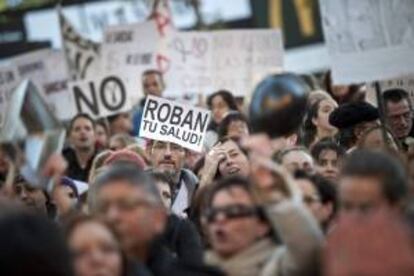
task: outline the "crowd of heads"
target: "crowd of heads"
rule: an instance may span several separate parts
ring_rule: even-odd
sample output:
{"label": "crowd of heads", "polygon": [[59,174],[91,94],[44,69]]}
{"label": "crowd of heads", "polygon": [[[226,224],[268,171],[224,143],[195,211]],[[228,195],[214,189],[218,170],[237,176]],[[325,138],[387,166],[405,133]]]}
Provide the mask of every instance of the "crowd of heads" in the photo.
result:
{"label": "crowd of heads", "polygon": [[[276,135],[270,127],[281,128],[289,114],[267,119],[264,127],[251,119],[247,111],[248,99],[241,106],[231,91],[223,90],[212,93],[200,106],[209,109],[212,115],[205,138],[202,152],[195,152],[174,143],[140,138],[139,132],[145,99],[140,99],[131,111],[95,120],[86,114],[77,114],[67,125],[67,137],[64,150],[49,163],[54,189],[45,190],[23,176],[4,150],[0,154],[1,207],[0,216],[0,275],[74,275],[78,276],[167,275],[336,275],[414,275],[412,237],[414,222],[413,188],[414,184],[413,112],[409,93],[401,89],[391,89],[382,94],[383,111],[366,100],[366,85],[335,86],[328,73],[314,90],[308,88],[306,109],[296,111],[305,114],[296,128],[283,135]],[[160,71],[150,70],[143,73],[141,81],[144,94],[162,97],[166,84]],[[383,254],[384,262],[372,267],[373,256],[361,252],[375,253],[374,247]],[[380,243],[381,233],[395,244]],[[376,225],[386,228],[378,231],[367,232]],[[397,247],[390,255],[386,246]],[[337,259],[346,256],[342,263]]]}

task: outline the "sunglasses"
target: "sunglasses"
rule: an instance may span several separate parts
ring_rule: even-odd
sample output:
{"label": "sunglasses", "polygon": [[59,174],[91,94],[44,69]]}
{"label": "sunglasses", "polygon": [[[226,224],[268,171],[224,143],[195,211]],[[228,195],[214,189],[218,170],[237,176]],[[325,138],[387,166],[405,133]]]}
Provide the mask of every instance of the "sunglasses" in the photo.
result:
{"label": "sunglasses", "polygon": [[205,212],[204,216],[209,223],[216,221],[217,217],[221,214],[225,216],[227,220],[228,219],[233,219],[250,217],[254,217],[256,216],[260,217],[261,213],[260,208],[256,206],[236,205],[230,205],[228,206],[216,208],[211,208]]}

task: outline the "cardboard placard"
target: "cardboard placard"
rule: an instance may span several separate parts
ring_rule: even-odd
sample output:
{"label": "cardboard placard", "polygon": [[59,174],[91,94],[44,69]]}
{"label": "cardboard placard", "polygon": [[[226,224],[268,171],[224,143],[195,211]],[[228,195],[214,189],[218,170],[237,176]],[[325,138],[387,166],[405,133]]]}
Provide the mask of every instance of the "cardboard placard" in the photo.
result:
{"label": "cardboard placard", "polygon": [[335,84],[346,84],[384,80],[414,73],[414,56],[412,52],[414,45],[414,26],[412,22],[414,15],[414,1],[366,0],[320,0],[323,27],[325,40],[331,57],[332,75]]}
{"label": "cardboard placard", "polygon": [[210,111],[204,109],[191,106],[153,96],[148,96],[145,105],[139,133],[141,137],[150,139],[157,140],[179,144],[183,147],[196,151],[201,152],[203,147],[203,143],[210,118]]}

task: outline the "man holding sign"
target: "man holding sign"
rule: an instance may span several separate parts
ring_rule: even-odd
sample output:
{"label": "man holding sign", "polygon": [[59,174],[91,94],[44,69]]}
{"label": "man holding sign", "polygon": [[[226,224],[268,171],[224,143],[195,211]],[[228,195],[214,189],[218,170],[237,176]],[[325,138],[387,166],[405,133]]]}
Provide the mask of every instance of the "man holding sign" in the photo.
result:
{"label": "man holding sign", "polygon": [[183,215],[185,210],[189,207],[192,198],[198,184],[198,179],[192,172],[183,168],[186,155],[186,150],[183,148],[201,152],[208,123],[210,119],[210,115],[209,111],[198,108],[192,107],[152,96],[148,96],[143,113],[140,132],[141,137],[152,139],[147,149],[155,170],[168,174],[173,180],[175,184],[173,188],[172,199],[172,211],[179,215]]}
{"label": "man holding sign", "polygon": [[[146,70],[142,75],[142,85],[144,96],[151,95],[161,97],[163,92],[165,89],[165,85],[162,73],[157,70]],[[145,104],[145,98],[140,101],[133,115],[133,135],[139,135],[139,133],[143,111],[143,108]]]}

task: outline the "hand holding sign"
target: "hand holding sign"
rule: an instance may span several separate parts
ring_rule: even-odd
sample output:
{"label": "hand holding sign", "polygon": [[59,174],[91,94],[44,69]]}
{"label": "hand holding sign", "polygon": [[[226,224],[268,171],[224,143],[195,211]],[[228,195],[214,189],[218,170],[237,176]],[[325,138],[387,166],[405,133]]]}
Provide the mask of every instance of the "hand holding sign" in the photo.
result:
{"label": "hand holding sign", "polygon": [[201,108],[191,107],[187,105],[174,102],[154,96],[148,96],[146,102],[141,123],[140,133],[142,137],[162,141],[175,143],[192,150],[201,152],[205,135],[210,118],[210,112]]}

